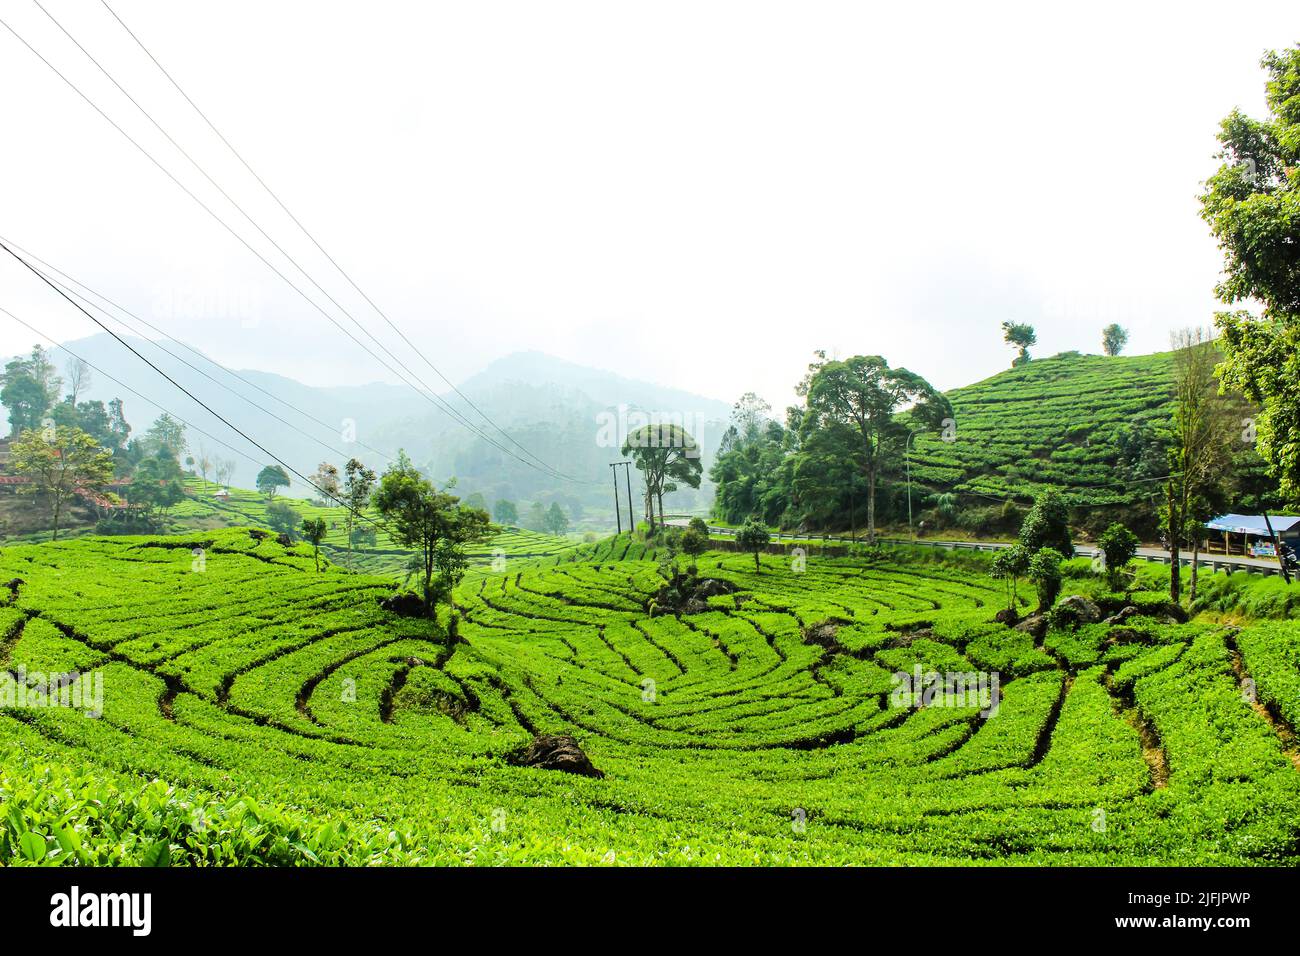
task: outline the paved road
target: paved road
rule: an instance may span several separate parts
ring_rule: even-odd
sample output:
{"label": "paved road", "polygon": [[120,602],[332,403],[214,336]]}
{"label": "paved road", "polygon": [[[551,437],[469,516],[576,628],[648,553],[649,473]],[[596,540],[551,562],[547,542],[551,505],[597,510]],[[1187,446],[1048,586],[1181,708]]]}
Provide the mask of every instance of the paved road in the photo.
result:
{"label": "paved road", "polygon": [[[1211,571],[1229,568],[1248,571],[1252,573],[1280,574],[1276,559],[1202,554],[1200,558],[1201,567]],[[926,538],[913,540],[881,537],[881,542],[889,544],[911,544],[948,549],[993,551],[1008,548],[1010,544],[994,542],[952,541]],[[841,536],[798,535],[772,532],[772,540],[824,540],[828,542],[847,543],[853,539]],[[1139,547],[1137,557],[1169,564],[1171,556],[1163,549],[1152,547]],[[1099,553],[1095,544],[1075,544],[1077,555],[1092,558]],[[710,533],[732,537],[736,530],[709,525]],[[667,518],[666,523],[671,526],[684,527],[689,524],[689,518]],[[1191,556],[1185,553],[1180,556],[1182,565],[1191,565]],[[863,544],[864,538],[859,537],[858,542]]]}

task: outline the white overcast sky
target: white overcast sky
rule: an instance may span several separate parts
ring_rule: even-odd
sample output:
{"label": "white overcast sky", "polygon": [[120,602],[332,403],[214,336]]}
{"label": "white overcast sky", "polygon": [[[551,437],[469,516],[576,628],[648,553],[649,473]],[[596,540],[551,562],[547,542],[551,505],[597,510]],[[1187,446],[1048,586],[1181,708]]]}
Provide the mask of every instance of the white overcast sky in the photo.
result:
{"label": "white overcast sky", "polygon": [[[1300,41],[1300,6],[1291,2],[1000,4],[494,2],[450,3],[108,0],[118,13],[363,289],[456,381],[512,350],[530,349],[727,400],[753,388],[780,408],[816,347],[841,355],[878,352],[948,388],[984,378],[1009,364],[998,326],[1006,318],[1037,325],[1040,354],[1099,349],[1100,327],[1115,320],[1131,329],[1130,352],[1165,349],[1171,328],[1210,321],[1221,257],[1198,215],[1200,184],[1213,169],[1217,123],[1233,107],[1264,113],[1262,52]],[[222,361],[323,384],[392,378],[256,260],[2,27],[0,31],[0,233]],[[324,287],[371,328],[383,328],[173,91],[97,0],[41,0],[60,21]],[[280,259],[30,0],[0,0],[0,15],[278,266]],[[63,341],[90,333],[90,324],[12,263],[0,264],[0,304]],[[0,315],[5,354],[26,348],[33,336]]]}

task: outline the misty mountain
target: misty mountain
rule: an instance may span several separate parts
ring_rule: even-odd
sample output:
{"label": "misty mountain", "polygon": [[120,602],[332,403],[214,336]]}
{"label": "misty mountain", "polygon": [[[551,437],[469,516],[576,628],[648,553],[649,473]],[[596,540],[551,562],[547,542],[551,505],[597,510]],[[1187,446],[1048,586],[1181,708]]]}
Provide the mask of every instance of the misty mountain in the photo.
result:
{"label": "misty mountain", "polygon": [[[308,476],[322,460],[338,465],[355,456],[380,472],[401,448],[436,481],[456,478],[459,494],[482,493],[490,505],[498,496],[521,502],[559,500],[570,512],[613,524],[610,462],[620,459],[621,437],[640,411],[682,423],[699,441],[706,473],[730,415],[729,403],[561,360],[538,352],[522,352],[502,357],[452,390],[434,395],[387,383],[312,387],[281,375],[257,370],[237,370],[233,376],[177,344],[128,338],[131,344],[171,377],[258,442]],[[127,419],[139,436],[165,408],[189,423],[189,453],[220,457],[234,462],[233,485],[252,487],[256,473],[269,459],[108,336],[101,334],[67,343],[67,348],[99,369],[80,398],[123,399]],[[705,505],[712,499],[707,481],[699,493],[688,489],[666,497],[665,508],[688,511]],[[60,372],[70,357],[63,348],[50,350]],[[529,465],[538,460],[560,471],[565,478]],[[297,480],[290,494],[308,496],[312,491]],[[634,470],[633,494],[641,495]]]}

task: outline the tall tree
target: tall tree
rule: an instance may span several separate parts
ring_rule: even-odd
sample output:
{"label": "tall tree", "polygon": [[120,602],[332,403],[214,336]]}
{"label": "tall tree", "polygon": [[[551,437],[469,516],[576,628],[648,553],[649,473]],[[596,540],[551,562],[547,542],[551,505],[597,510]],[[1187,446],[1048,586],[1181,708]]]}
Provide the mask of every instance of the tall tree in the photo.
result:
{"label": "tall tree", "polygon": [[24,489],[45,498],[49,504],[52,516],[52,540],[57,540],[60,522],[65,506],[80,493],[98,493],[112,477],[112,455],[98,446],[92,437],[79,429],[56,425],[53,429],[28,429],[10,446],[12,466],[19,475],[31,481]]}
{"label": "tall tree", "polygon": [[663,514],[663,495],[676,489],[676,483],[681,482],[692,488],[698,488],[701,481],[702,465],[698,443],[681,425],[660,422],[642,426],[627,435],[621,451],[624,456],[630,458],[642,473],[645,486],[645,507],[650,533],[654,535],[657,525],[655,507],[657,502],[660,520]]}
{"label": "tall tree", "polygon": [[66,382],[69,392],[68,397],[72,405],[76,406],[79,395],[89,386],[92,376],[90,366],[81,358],[74,357],[69,359],[65,365]]}
{"label": "tall tree", "polygon": [[1104,354],[1113,357],[1120,355],[1128,340],[1128,331],[1116,323],[1112,323],[1104,328],[1102,334]]}
{"label": "tall tree", "polygon": [[1030,362],[1029,347],[1036,345],[1036,331],[1032,325],[1007,321],[1003,321],[1002,328],[1005,342],[1018,348],[1018,353],[1011,366],[1015,367]]}
{"label": "tall tree", "polygon": [[1226,305],[1254,299],[1265,306],[1260,317],[1245,311],[1219,313],[1216,318],[1225,359],[1220,369],[1220,379],[1263,407],[1257,422],[1257,447],[1287,497],[1300,503],[1300,261],[1296,255],[1300,245],[1300,46],[1265,54],[1260,65],[1267,71],[1266,95],[1269,117],[1260,121],[1234,111],[1220,123],[1221,166],[1207,181],[1201,212],[1225,254],[1225,277],[1215,291]]}
{"label": "tall tree", "polygon": [[115,398],[108,404],[108,427],[112,439],[108,446],[115,450],[125,448],[129,439],[131,428],[125,417],[122,398]]}
{"label": "tall tree", "polygon": [[304,519],[302,525],[302,534],[305,540],[312,544],[315,569],[319,574],[320,568],[320,561],[319,556],[320,546],[327,533],[327,526],[324,519],[319,517],[314,519]]}
{"label": "tall tree", "polygon": [[1230,444],[1235,433],[1229,407],[1219,389],[1215,374],[1218,353],[1206,332],[1199,328],[1180,331],[1173,336],[1174,356],[1174,402],[1164,521],[1170,545],[1171,558],[1170,597],[1175,603],[1181,599],[1180,559],[1183,542],[1191,539],[1199,546],[1200,524],[1208,515],[1203,514],[1226,480],[1232,458]]}
{"label": "tall tree", "polygon": [[345,464],[342,496],[347,509],[344,518],[348,547],[348,568],[352,567],[354,540],[354,531],[360,518],[370,503],[376,480],[376,474],[356,458],[352,458]]}
{"label": "tall tree", "polygon": [[825,362],[815,366],[807,385],[806,398],[807,412],[802,421],[805,446],[811,431],[828,426],[844,426],[854,431],[857,446],[855,458],[867,481],[867,520],[869,542],[876,540],[875,513],[877,480],[887,454],[901,449],[908,433],[907,426],[897,420],[898,413],[910,408],[914,423],[937,428],[951,412],[949,401],[922,377],[903,368],[892,369],[881,356],[856,356],[846,360]]}
{"label": "tall tree", "polygon": [[771,407],[753,393],[746,393],[734,406],[728,428],[724,433],[708,476],[715,484],[714,510],[718,517],[730,522],[741,522],[754,513],[770,524],[779,523],[791,503],[789,491],[793,473],[793,463],[788,459],[796,447],[797,432],[767,417]]}
{"label": "tall tree", "polygon": [[0,376],[0,401],[8,410],[11,438],[18,438],[26,429],[37,429],[57,400],[61,383],[54,373],[54,368],[43,348],[37,344],[28,357],[15,359],[9,362]]}
{"label": "tall tree", "polygon": [[1055,550],[1065,558],[1073,557],[1074,551],[1069,525],[1069,509],[1061,495],[1056,490],[1048,490],[1037,496],[1019,531],[1018,540],[1027,555],[1032,556],[1045,547]]}

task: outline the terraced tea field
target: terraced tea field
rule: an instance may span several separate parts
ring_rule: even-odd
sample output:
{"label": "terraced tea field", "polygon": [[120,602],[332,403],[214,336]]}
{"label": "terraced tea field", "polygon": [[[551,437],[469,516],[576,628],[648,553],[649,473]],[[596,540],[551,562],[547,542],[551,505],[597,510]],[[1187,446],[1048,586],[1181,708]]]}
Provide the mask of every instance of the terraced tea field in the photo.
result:
{"label": "terraced tea field", "polygon": [[[1145,502],[1158,492],[1154,485],[1133,485],[1118,466],[1121,434],[1134,426],[1165,428],[1173,410],[1172,352],[1138,356],[1066,355],[1041,359],[1001,372],[987,380],[944,393],[952,404],[955,430],[946,437],[923,432],[915,437],[911,478],[934,493],[950,492],[1025,502],[1050,487],[1059,490],[1073,503],[1084,505]],[[1262,463],[1252,456],[1240,464],[1254,476],[1262,475]],[[1242,417],[1253,413],[1243,406]]]}
{"label": "terraced tea field", "polygon": [[[34,685],[52,673],[103,674],[102,717],[51,705],[0,708],[0,860],[103,862],[787,864],[1090,863],[1295,863],[1300,857],[1300,776],[1287,730],[1300,699],[1300,622],[1275,620],[1232,629],[1208,622],[1168,623],[1155,595],[1136,595],[1139,613],[1117,628],[1096,624],[1034,636],[991,622],[1003,590],[975,565],[945,564],[904,553],[876,560],[812,559],[801,574],[784,557],[713,553],[700,560],[701,575],[721,583],[693,614],[651,616],[646,610],[665,582],[640,546],[622,538],[541,562],[514,558],[467,581],[459,593],[459,640],[448,640],[446,611],[434,622],[383,611],[391,580],[329,569],[317,575],[306,551],[232,529],[181,538],[89,538],[60,544],[9,546],[0,555],[0,626],[0,665]],[[898,693],[896,673],[917,670],[998,676],[997,698],[918,701]],[[602,777],[513,765],[512,757],[538,734],[573,734]],[[1256,702],[1242,693],[1243,679],[1255,681]]]}

